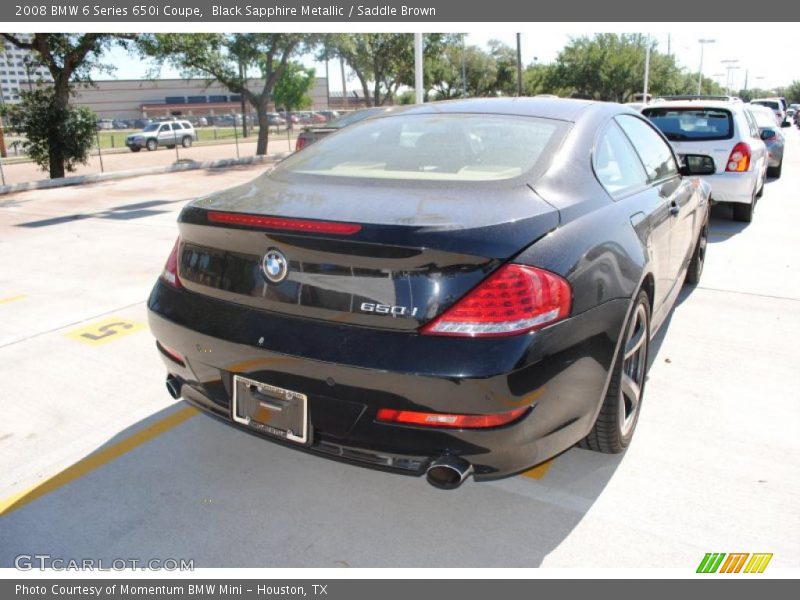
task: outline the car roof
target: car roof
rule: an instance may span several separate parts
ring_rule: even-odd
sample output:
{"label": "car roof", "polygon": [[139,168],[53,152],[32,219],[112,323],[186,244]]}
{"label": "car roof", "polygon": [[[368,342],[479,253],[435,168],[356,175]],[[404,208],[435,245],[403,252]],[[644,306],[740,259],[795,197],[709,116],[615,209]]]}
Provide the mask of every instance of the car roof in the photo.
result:
{"label": "car roof", "polygon": [[739,102],[734,102],[715,100],[692,99],[690,100],[679,100],[652,102],[643,107],[642,111],[652,108],[658,109],[663,108],[715,108],[731,110],[741,109],[744,105]]}
{"label": "car roof", "polygon": [[634,113],[631,109],[620,104],[586,100],[555,98],[512,97],[507,98],[490,98],[460,99],[414,105],[400,112],[406,115],[410,114],[453,113],[469,113],[523,116],[531,116],[568,121],[575,121],[582,112],[593,109],[620,112],[628,111]]}

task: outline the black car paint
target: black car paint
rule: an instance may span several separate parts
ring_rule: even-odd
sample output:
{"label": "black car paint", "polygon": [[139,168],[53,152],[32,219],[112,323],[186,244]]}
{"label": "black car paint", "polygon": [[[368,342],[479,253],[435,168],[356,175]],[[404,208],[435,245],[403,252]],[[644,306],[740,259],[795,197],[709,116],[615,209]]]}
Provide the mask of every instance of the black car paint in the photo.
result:
{"label": "black car paint", "polygon": [[[254,183],[190,204],[181,215],[182,246],[209,257],[224,237],[227,255],[242,254],[231,261],[230,290],[210,290],[202,276],[194,277],[182,261],[180,271],[186,289],[176,290],[159,280],[149,299],[151,329],[157,338],[185,355],[188,364],[183,368],[164,356],[169,372],[180,379],[186,399],[228,420],[233,373],[309,394],[312,443],[308,450],[366,465],[420,474],[432,459],[449,454],[462,456],[474,465],[476,480],[505,475],[524,469],[565,450],[588,433],[599,410],[633,296],[643,287],[652,296],[654,333],[674,303],[694,245],[708,210],[707,190],[681,177],[655,182],[622,198],[611,198],[593,175],[592,152],[598,136],[614,115],[635,113],[619,106],[584,102],[488,100],[427,105],[411,111],[504,112],[566,119],[575,122],[554,160],[534,183],[515,180],[492,185],[446,186],[433,192],[422,184],[370,182],[360,186],[315,186],[298,181],[276,182],[266,203]],[[418,325],[445,309],[501,263],[511,260],[559,273],[569,281],[574,292],[571,317],[539,331],[515,336],[481,339],[422,336],[415,332]],[[438,302],[431,293],[417,320],[364,314],[335,305],[342,297],[325,299],[325,285],[305,297],[296,293],[264,299],[264,287],[256,277],[258,260],[269,245],[285,248],[296,269],[304,265],[323,270],[334,248],[336,262],[358,261],[365,281],[382,271],[397,291],[429,278],[431,267],[443,274]],[[362,232],[334,241],[326,236],[244,230],[207,224],[208,209],[257,212],[264,201],[268,214],[363,223]],[[533,408],[514,424],[488,430],[440,430],[375,423],[377,408],[485,414],[529,405]],[[440,192],[457,195],[470,210],[403,213],[401,206],[385,211],[393,194],[419,195],[419,205],[435,207]],[[485,199],[491,188],[506,203],[498,205]],[[672,230],[681,244],[669,244]],[[354,290],[366,289],[353,277]],[[325,201],[337,196],[346,202]]]}

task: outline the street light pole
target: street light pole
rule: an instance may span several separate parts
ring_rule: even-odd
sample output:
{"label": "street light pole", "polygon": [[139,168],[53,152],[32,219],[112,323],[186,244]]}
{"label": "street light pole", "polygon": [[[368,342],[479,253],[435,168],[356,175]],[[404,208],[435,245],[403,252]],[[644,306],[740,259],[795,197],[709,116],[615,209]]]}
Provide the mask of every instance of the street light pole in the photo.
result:
{"label": "street light pole", "polygon": [[414,33],[415,79],[415,88],[416,104],[422,104],[424,99],[423,80],[423,48],[422,33]]}
{"label": "street light pole", "polygon": [[715,39],[708,39],[702,38],[698,40],[701,46],[700,61],[698,73],[698,81],[697,94],[698,96],[702,95],[702,75],[703,69],[704,47],[706,44],[715,43]]}
{"label": "street light pole", "polygon": [[726,65],[727,75],[726,82],[726,86],[728,95],[731,95],[733,82],[732,81],[732,71],[741,68],[734,65],[740,61],[737,59],[728,59],[720,61],[720,62]]}
{"label": "street light pole", "polygon": [[521,34],[517,32],[516,36],[517,64],[517,96],[521,98],[523,90],[522,83],[522,70],[521,47]]}
{"label": "street light pole", "polygon": [[643,96],[642,101],[644,105],[648,104],[648,98],[649,76],[650,64],[651,44],[650,35],[648,34],[646,42],[645,70],[644,74],[643,91]]}

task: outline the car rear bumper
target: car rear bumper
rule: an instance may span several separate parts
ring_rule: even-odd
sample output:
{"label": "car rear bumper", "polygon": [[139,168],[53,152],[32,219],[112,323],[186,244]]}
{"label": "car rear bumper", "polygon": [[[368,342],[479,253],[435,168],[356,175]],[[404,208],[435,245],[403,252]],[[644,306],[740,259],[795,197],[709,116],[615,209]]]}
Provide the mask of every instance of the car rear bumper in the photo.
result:
{"label": "car rear bumper", "polygon": [[758,181],[759,173],[755,171],[750,171],[741,173],[731,172],[725,172],[703,177],[701,177],[711,185],[711,199],[716,202],[720,202],[741,203],[748,204],[752,203],[755,189]]}
{"label": "car rear bumper", "polygon": [[[185,356],[184,367],[161,353],[169,374],[179,380],[182,398],[238,427],[248,428],[230,420],[230,399],[234,374],[308,395],[311,444],[297,448],[359,464],[420,475],[432,461],[444,455],[456,455],[472,463],[476,479],[500,477],[529,468],[569,448],[590,431],[603,398],[619,337],[631,301],[624,299],[614,300],[533,334],[484,340],[429,336],[349,326],[267,313],[172,288],[158,282],[148,302],[150,328],[158,340]],[[506,412],[524,406],[532,407],[519,420],[505,426],[490,429],[454,430],[394,425],[375,422],[378,408],[469,414]]]}

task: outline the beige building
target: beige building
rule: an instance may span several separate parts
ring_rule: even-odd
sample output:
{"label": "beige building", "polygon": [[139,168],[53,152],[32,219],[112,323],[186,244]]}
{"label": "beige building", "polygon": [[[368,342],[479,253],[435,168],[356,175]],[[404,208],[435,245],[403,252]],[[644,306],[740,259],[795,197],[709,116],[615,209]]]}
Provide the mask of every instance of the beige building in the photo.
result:
{"label": "beige building", "polygon": [[[234,94],[221,84],[203,79],[160,79],[156,80],[98,80],[91,86],[76,87],[72,104],[86,106],[92,110],[102,119],[122,119],[149,118],[165,116],[199,116],[228,114],[241,111],[241,99],[238,94]],[[327,79],[319,76],[310,92],[313,110],[328,108]],[[251,83],[253,91],[258,91],[264,82],[255,80]]]}

